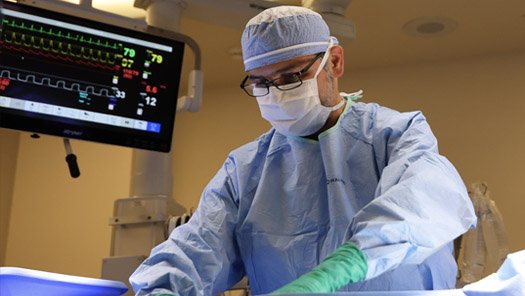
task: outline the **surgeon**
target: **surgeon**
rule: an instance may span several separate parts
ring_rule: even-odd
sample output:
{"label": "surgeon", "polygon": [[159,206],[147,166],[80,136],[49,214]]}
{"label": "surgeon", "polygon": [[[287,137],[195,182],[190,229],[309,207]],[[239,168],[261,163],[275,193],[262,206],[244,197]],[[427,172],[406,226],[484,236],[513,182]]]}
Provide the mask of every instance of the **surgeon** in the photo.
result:
{"label": "surgeon", "polygon": [[344,52],[319,14],[306,8],[294,6],[281,6],[264,10],[248,22],[241,37],[246,76],[241,85],[243,90],[257,101],[261,114],[273,127],[254,141],[232,151],[221,168],[203,191],[198,209],[188,223],[174,230],[168,240],[153,249],[151,254],[129,279],[137,295],[214,295],[230,288],[246,274],[252,294],[357,291],[428,290],[454,288],[456,279],[456,263],[454,259],[452,241],[475,225],[476,217],[462,180],[451,163],[439,154],[436,139],[421,112],[402,113],[374,104],[355,102],[363,93],[339,93],[338,81],[344,74]]}

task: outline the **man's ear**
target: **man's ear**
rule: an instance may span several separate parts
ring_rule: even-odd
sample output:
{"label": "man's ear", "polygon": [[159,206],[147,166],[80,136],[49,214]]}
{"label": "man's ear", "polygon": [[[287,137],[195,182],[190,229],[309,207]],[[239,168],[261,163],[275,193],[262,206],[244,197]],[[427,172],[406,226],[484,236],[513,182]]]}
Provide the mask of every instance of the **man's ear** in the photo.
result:
{"label": "man's ear", "polygon": [[332,67],[333,75],[336,79],[337,78],[341,77],[344,73],[344,48],[339,45],[334,45],[330,50],[330,62]]}

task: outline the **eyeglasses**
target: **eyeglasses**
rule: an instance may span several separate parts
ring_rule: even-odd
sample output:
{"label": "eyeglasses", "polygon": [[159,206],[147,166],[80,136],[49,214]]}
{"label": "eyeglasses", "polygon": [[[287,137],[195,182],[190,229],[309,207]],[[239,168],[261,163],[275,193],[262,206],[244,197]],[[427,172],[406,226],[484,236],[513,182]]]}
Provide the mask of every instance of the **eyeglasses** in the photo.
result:
{"label": "eyeglasses", "polygon": [[324,51],[316,55],[303,69],[297,72],[291,73],[287,73],[282,75],[278,78],[271,81],[263,77],[252,77],[249,75],[246,76],[240,85],[240,86],[248,95],[253,97],[264,96],[269,93],[269,87],[274,86],[278,89],[282,91],[290,90],[297,88],[302,85],[303,81],[302,81],[301,77],[308,72],[308,71],[317,60],[324,55]]}

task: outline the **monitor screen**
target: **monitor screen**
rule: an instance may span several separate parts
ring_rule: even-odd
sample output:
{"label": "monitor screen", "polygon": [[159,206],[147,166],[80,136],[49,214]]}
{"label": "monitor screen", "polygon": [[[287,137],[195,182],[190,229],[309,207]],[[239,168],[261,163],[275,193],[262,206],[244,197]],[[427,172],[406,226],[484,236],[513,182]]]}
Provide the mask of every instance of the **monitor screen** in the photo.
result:
{"label": "monitor screen", "polygon": [[11,2],[3,2],[0,38],[0,127],[125,146],[164,152],[170,151],[183,56],[184,43],[165,37],[127,29]]}

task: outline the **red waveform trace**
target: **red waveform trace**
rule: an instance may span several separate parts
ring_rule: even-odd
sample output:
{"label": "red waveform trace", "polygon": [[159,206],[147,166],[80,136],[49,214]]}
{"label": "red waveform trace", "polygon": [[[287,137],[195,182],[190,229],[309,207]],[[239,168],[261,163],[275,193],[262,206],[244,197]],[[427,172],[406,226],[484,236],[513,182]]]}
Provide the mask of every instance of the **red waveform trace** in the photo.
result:
{"label": "red waveform trace", "polygon": [[11,46],[0,40],[0,46],[4,48],[12,50],[16,52],[19,51],[27,54],[31,54],[44,57],[51,58],[56,60],[60,60],[72,63],[80,64],[91,67],[112,71],[116,70],[116,66],[109,66],[101,64],[83,60],[74,60],[70,58],[41,51],[34,50],[21,47]]}

